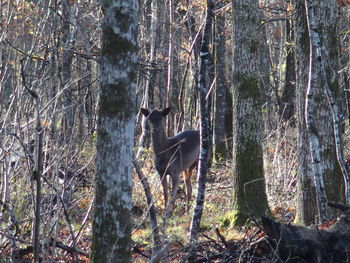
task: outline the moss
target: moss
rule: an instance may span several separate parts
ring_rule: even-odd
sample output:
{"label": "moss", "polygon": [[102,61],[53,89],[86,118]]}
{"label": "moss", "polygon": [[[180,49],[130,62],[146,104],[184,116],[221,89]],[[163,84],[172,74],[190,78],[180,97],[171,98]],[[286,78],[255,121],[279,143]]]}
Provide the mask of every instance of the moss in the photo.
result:
{"label": "moss", "polygon": [[304,222],[302,221],[300,216],[299,213],[296,213],[295,218],[293,222],[293,224],[304,225]]}
{"label": "moss", "polygon": [[104,26],[103,31],[103,35],[104,39],[102,48],[101,52],[102,56],[109,56],[110,58],[116,62],[119,54],[125,54],[129,52],[134,52],[136,51],[136,47],[132,42],[125,38],[120,36],[120,35],[115,33],[113,29],[109,24],[108,26]]}
{"label": "moss", "polygon": [[262,146],[260,142],[256,140],[248,138],[241,138],[239,149],[237,149],[236,158],[237,166],[236,168],[239,173],[242,173],[242,176],[246,182],[247,181],[258,178],[264,178],[263,169],[263,159]]}
{"label": "moss", "polygon": [[214,145],[214,158],[215,162],[222,162],[222,161],[227,159],[227,151],[226,144],[225,142],[221,142]]}
{"label": "moss", "polygon": [[123,119],[127,119],[129,117],[133,116],[134,112],[130,107],[130,105],[134,105],[133,97],[132,99],[129,95],[129,93],[126,89],[131,84],[121,82],[117,84],[106,84],[101,88],[106,90],[101,93],[100,100],[100,116],[118,116],[118,113],[122,117],[119,113],[123,113]]}
{"label": "moss", "polygon": [[256,37],[252,37],[250,44],[249,49],[251,53],[257,53],[258,51],[259,45],[259,41],[258,37],[257,39],[258,33]]}
{"label": "moss", "polygon": [[327,34],[329,37],[329,45],[330,45],[328,50],[329,50],[330,63],[337,65],[338,54],[338,50],[339,49],[335,48],[339,46],[338,41],[338,34],[337,29],[335,24],[327,33]]}
{"label": "moss", "polygon": [[260,98],[259,82],[258,79],[259,79],[257,75],[249,74],[236,74],[235,79],[236,77],[238,85],[237,87],[240,95],[242,99],[247,99],[251,98],[259,102]]}
{"label": "moss", "polygon": [[231,210],[231,211],[224,214],[221,220],[221,222],[222,226],[227,227],[241,226],[244,225],[249,217],[249,214],[239,209],[235,210]]}
{"label": "moss", "polygon": [[[95,207],[95,212],[93,224],[93,239],[91,251],[96,252],[91,254],[91,262],[109,262],[108,257],[114,258],[116,262],[129,262],[131,251],[131,228],[130,211],[119,204],[120,197],[118,197],[118,194],[113,198],[104,203],[106,199],[106,187],[100,187],[96,192],[96,204],[104,204]],[[118,231],[122,231],[123,235],[119,235]]]}
{"label": "moss", "polygon": [[319,133],[317,128],[316,128],[314,124],[310,126],[310,132],[316,136],[319,137]]}
{"label": "moss", "polygon": [[333,202],[344,202],[345,200],[344,181],[340,166],[339,165],[336,154],[335,150],[331,148],[327,149],[325,149],[322,154],[321,158],[327,162],[331,163],[335,164],[334,165],[333,169],[326,169],[324,172],[325,189],[327,197],[327,199]]}
{"label": "moss", "polygon": [[[339,86],[337,81],[333,82],[330,82],[329,84],[330,90],[333,94],[334,99],[335,98],[338,98],[340,95],[340,91]],[[331,73],[328,73],[328,76],[331,76]]]}
{"label": "moss", "polygon": [[240,138],[239,143],[236,150],[234,187],[233,206],[233,211],[235,211],[234,223],[230,223],[236,225],[245,222],[249,215],[260,217],[261,214],[269,213],[269,209],[267,201],[267,197],[265,192],[264,175],[263,164],[262,147],[259,141],[247,138]]}

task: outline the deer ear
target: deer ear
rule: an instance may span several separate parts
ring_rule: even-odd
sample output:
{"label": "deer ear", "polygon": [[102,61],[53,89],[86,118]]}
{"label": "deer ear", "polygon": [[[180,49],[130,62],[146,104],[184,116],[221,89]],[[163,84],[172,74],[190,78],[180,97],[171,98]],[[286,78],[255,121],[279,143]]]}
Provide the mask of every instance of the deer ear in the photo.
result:
{"label": "deer ear", "polygon": [[140,109],[142,113],[145,117],[148,117],[150,113],[149,110],[148,110],[144,108],[140,108]]}
{"label": "deer ear", "polygon": [[171,109],[171,107],[169,107],[165,108],[162,112],[162,116],[164,116],[164,117],[168,115]]}

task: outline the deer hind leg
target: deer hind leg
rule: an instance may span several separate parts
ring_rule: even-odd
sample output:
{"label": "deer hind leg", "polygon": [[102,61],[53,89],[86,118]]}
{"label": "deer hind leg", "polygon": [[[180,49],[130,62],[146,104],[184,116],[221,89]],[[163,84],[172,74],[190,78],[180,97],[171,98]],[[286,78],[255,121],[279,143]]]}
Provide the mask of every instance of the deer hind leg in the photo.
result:
{"label": "deer hind leg", "polygon": [[186,192],[187,206],[187,213],[189,212],[192,195],[192,185],[191,181],[192,173],[193,169],[197,167],[197,162],[196,162],[188,169],[184,171],[184,180],[186,188]]}
{"label": "deer hind leg", "polygon": [[191,177],[192,170],[188,169],[186,171],[185,169],[183,176],[184,174],[184,181],[186,189],[186,194],[187,206],[186,210],[188,214],[189,211],[191,198],[192,194]]}

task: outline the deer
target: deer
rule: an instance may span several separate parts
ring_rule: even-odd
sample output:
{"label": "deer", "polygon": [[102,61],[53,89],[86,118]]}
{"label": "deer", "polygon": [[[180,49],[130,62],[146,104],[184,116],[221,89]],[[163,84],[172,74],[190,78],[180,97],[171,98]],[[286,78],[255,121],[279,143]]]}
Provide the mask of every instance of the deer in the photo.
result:
{"label": "deer", "polygon": [[163,189],[164,200],[166,210],[168,203],[168,182],[167,175],[171,177],[172,185],[171,198],[169,204],[175,203],[181,173],[184,172],[184,182],[186,187],[187,213],[189,210],[192,193],[191,177],[193,169],[197,167],[198,165],[200,146],[200,134],[198,130],[186,130],[179,133],[173,137],[167,137],[165,129],[165,119],[171,109],[170,107],[160,110],[152,110],[151,113],[148,109],[142,108],[140,109],[142,113],[147,119],[150,124],[151,130],[154,166],[160,177]]}

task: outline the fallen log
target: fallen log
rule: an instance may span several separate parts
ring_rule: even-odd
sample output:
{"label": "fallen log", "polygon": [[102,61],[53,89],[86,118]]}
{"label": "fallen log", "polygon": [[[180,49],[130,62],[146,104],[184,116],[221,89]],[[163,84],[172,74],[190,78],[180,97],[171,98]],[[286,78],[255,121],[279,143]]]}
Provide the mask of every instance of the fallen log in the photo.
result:
{"label": "fallen log", "polygon": [[341,209],[343,214],[332,227],[327,230],[323,230],[297,225],[280,223],[266,217],[262,217],[262,223],[264,232],[268,238],[268,241],[275,250],[276,256],[280,262],[289,262],[298,263],[305,262],[310,263],[349,262],[350,256],[350,208],[340,205],[343,208],[337,207],[339,204],[329,204],[330,206]]}

